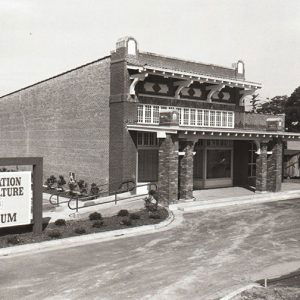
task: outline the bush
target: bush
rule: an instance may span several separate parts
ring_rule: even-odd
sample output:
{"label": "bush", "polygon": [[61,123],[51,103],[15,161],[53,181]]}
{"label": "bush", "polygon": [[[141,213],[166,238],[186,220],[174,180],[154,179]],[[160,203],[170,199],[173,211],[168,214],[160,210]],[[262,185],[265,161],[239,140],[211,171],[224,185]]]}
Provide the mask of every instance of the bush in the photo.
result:
{"label": "bush", "polygon": [[79,228],[75,228],[74,232],[78,234],[85,234],[86,233],[86,229],[82,227],[77,227]]}
{"label": "bush", "polygon": [[92,183],[91,186],[90,190],[90,194],[91,196],[95,196],[99,194],[100,190],[100,188],[96,185],[98,184]]}
{"label": "bush", "polygon": [[16,245],[20,243],[21,241],[19,237],[15,235],[15,236],[8,237],[6,241],[7,241],[8,244]]}
{"label": "bush", "polygon": [[149,215],[149,218],[155,219],[159,219],[162,217],[158,214],[155,214],[153,213]]}
{"label": "bush", "polygon": [[62,236],[62,234],[59,230],[55,229],[51,230],[49,230],[47,234],[49,237],[54,238],[58,238]]}
{"label": "bush", "polygon": [[117,215],[117,216],[122,217],[128,216],[129,214],[128,210],[124,209],[123,209],[119,211]]}
{"label": "bush", "polygon": [[120,223],[122,225],[131,226],[132,225],[132,221],[128,218],[124,218]]}
{"label": "bush", "polygon": [[88,193],[87,191],[88,185],[84,180],[79,180],[77,183],[80,193],[80,194],[84,195]]}
{"label": "bush", "polygon": [[57,184],[58,188],[61,188],[59,189],[64,190],[63,187],[66,183],[65,179],[64,179],[63,175],[59,175],[59,179],[57,180]]}
{"label": "bush", "polygon": [[99,228],[103,226],[104,222],[102,221],[97,220],[97,221],[94,222],[92,226],[92,227],[97,228]]}
{"label": "bush", "polygon": [[55,183],[57,183],[57,180],[55,176],[53,175],[50,176],[50,177],[46,179],[45,186],[46,184],[48,189],[52,189],[53,188]]}
{"label": "bush", "polygon": [[137,220],[141,218],[139,214],[133,213],[131,214],[130,215],[130,219],[133,220]]}
{"label": "bush", "polygon": [[75,190],[77,186],[76,182],[71,182],[71,180],[68,184],[69,190],[69,195],[73,196],[77,194],[74,193],[74,189]]}
{"label": "bush", "polygon": [[53,223],[57,226],[66,226],[66,223],[65,219],[58,219]]}
{"label": "bush", "polygon": [[91,221],[96,220],[101,220],[102,219],[102,215],[100,213],[96,212],[92,213],[89,215],[89,218]]}

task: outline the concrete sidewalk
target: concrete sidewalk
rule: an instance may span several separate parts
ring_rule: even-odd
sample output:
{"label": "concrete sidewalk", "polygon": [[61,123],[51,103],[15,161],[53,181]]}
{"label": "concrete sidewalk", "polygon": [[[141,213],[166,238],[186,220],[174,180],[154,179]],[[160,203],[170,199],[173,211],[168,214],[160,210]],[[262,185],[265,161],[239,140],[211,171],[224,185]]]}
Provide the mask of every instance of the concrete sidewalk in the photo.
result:
{"label": "concrete sidewalk", "polygon": [[[144,201],[145,195],[138,196],[134,198],[130,198],[125,200],[121,200],[131,195],[126,193],[119,195],[116,204],[114,201],[114,195],[95,199],[86,201],[78,201],[78,207],[84,207],[79,209],[78,213],[76,213],[76,210],[70,210],[67,202],[69,199],[64,197],[60,197],[60,202],[64,202],[58,206],[54,206],[49,203],[50,194],[43,193],[43,218],[50,218],[50,222],[53,222],[57,219],[65,219],[67,220],[77,218],[86,218],[91,213],[96,211],[101,213],[104,217],[115,215],[118,211],[122,209],[126,209],[130,211],[130,212],[139,210],[144,208]],[[97,205],[93,205],[105,202],[107,201],[111,201],[113,202]],[[71,206],[75,208],[76,204],[75,200]]]}
{"label": "concrete sidewalk", "polygon": [[232,187],[215,189],[205,190],[198,190],[193,192],[194,197],[194,201],[180,201],[176,204],[170,205],[170,210],[180,210],[185,212],[189,212],[207,209],[218,208],[227,206],[238,205],[261,203],[277,201],[295,199],[300,198],[300,183],[282,183],[282,191],[274,193],[270,192],[260,193],[255,193],[247,189],[239,187]]}

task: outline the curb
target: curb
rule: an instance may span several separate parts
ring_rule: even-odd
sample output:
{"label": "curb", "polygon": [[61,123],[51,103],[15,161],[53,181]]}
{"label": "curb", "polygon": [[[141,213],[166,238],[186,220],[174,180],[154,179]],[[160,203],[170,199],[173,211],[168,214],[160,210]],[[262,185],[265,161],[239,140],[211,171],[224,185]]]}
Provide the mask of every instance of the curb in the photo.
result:
{"label": "curb", "polygon": [[[69,248],[82,245],[90,244],[107,241],[134,236],[145,234],[154,233],[154,232],[169,229],[168,227],[173,223],[177,223],[179,222],[174,222],[175,218],[175,214],[167,208],[169,214],[167,218],[163,221],[157,224],[146,225],[130,228],[109,231],[97,233],[93,233],[80,236],[64,238],[56,240],[45,241],[38,243],[34,243],[16,246],[8,247],[0,249],[0,258],[8,257],[12,255],[24,255],[29,253],[37,252],[48,251],[60,249]],[[174,224],[175,226],[178,224]]]}
{"label": "curb", "polygon": [[[258,204],[272,202],[282,201],[296,199],[300,198],[300,193],[299,189],[294,191],[274,193],[269,193],[256,195],[235,197],[222,198],[210,200],[205,200],[205,202],[200,200],[192,202],[186,203],[179,203],[170,205],[169,209],[173,211],[177,210],[181,210],[183,212],[193,212],[202,210],[213,209],[217,209],[223,207],[233,206],[240,205]],[[211,203],[208,202],[211,201]]]}
{"label": "curb", "polygon": [[230,300],[234,297],[238,295],[244,291],[248,290],[252,288],[257,287],[263,288],[262,286],[256,283],[252,283],[254,284],[250,284],[246,286],[240,288],[221,298],[219,299],[222,300]]}

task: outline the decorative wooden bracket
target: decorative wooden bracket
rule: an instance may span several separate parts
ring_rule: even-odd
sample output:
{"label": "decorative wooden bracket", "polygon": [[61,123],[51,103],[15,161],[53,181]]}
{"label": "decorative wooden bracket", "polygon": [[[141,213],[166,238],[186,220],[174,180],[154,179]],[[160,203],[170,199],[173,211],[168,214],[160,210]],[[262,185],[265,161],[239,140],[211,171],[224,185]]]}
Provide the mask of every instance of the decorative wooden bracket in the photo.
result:
{"label": "decorative wooden bracket", "polygon": [[242,96],[239,102],[239,106],[244,106],[245,104],[245,98],[250,95],[253,95],[255,93],[256,89],[252,89],[248,90],[244,90],[240,93],[242,93]]}
{"label": "decorative wooden bracket", "polygon": [[130,79],[133,79],[133,81],[130,86],[130,95],[135,95],[135,88],[138,82],[140,81],[144,81],[145,79],[148,75],[148,73],[146,72],[143,73],[135,74],[131,76],[130,75]]}
{"label": "decorative wooden bracket", "polygon": [[209,87],[210,89],[210,91],[207,97],[207,101],[210,102],[212,102],[212,96],[216,93],[221,91],[225,86],[225,84],[221,83],[220,84]]}
{"label": "decorative wooden bracket", "polygon": [[180,97],[180,93],[184,87],[185,88],[186,88],[190,86],[193,82],[193,80],[186,80],[184,81],[177,81],[173,83],[175,84],[173,85],[178,86],[175,93],[175,98],[179,99]]}

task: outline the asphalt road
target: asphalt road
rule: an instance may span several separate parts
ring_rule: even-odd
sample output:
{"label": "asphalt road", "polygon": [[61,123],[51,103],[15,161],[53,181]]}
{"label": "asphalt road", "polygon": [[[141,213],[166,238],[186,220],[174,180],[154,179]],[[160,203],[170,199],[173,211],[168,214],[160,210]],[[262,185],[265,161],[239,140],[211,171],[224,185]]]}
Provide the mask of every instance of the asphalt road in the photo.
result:
{"label": "asphalt road", "polygon": [[261,278],[263,272],[289,272],[291,268],[297,269],[300,265],[300,200],[285,201],[248,206],[231,207],[199,212],[185,215],[183,223],[175,228],[162,232],[60,250],[37,253],[21,256],[0,258],[0,299],[146,299],[216,299],[230,291]]}

